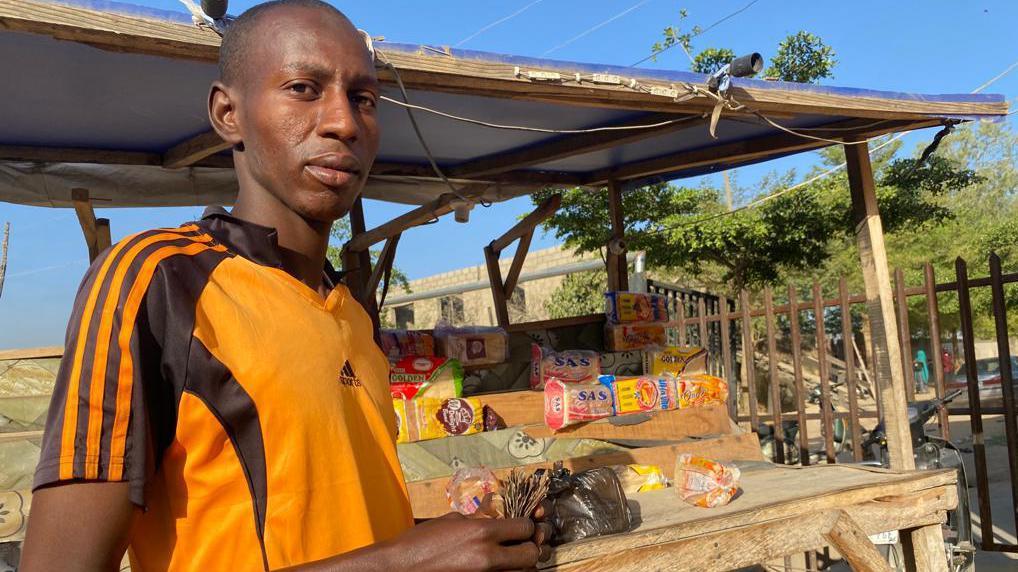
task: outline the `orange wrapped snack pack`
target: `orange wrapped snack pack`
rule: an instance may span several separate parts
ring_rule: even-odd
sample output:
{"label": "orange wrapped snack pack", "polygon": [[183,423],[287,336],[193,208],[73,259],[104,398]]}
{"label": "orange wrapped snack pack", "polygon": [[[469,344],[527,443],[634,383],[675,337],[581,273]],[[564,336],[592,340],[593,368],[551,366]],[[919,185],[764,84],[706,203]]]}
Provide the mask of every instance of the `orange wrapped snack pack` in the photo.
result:
{"label": "orange wrapped snack pack", "polygon": [[573,424],[605,418],[613,415],[613,399],[610,389],[600,384],[577,384],[567,383],[554,378],[547,381],[544,391],[545,423],[548,427],[556,431]]}
{"label": "orange wrapped snack pack", "polygon": [[676,458],[674,481],[677,492],[684,501],[692,505],[707,508],[713,508],[726,505],[733,499],[739,490],[740,470],[732,465],[685,453]]}
{"label": "orange wrapped snack pack", "polygon": [[720,378],[706,374],[680,376],[676,381],[677,391],[677,407],[681,409],[710,405],[727,404],[729,393],[727,381]]}

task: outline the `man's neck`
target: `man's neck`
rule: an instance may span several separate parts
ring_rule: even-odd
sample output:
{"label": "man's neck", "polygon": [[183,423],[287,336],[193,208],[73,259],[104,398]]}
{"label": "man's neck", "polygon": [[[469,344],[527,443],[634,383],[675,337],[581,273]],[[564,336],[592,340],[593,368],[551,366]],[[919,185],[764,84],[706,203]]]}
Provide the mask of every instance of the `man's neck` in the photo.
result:
{"label": "man's neck", "polygon": [[313,289],[324,295],[328,292],[323,282],[323,273],[330,234],[331,224],[308,220],[298,214],[267,192],[251,193],[241,192],[231,214],[240,219],[264,226],[276,229],[279,247],[284,270]]}

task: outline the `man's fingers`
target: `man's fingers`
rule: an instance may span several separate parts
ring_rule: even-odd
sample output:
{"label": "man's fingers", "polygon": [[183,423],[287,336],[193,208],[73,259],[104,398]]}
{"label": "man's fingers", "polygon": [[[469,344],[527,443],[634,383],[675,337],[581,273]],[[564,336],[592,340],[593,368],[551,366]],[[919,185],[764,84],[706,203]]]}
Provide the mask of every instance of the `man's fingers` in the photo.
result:
{"label": "man's fingers", "polygon": [[535,567],[541,554],[537,545],[532,542],[523,542],[500,547],[496,551],[492,562],[493,568],[497,570],[529,570]]}
{"label": "man's fingers", "polygon": [[471,516],[475,518],[490,518],[492,519],[500,517],[499,506],[501,499],[500,497],[496,497],[493,493],[487,493],[482,500],[478,508]]}
{"label": "man's fingers", "polygon": [[553,535],[553,528],[550,523],[542,522],[537,522],[535,528],[535,532],[532,540],[539,546],[547,544],[551,539]]}
{"label": "man's fingers", "polygon": [[510,519],[494,519],[484,524],[489,527],[490,538],[498,543],[530,541],[535,533],[535,524],[530,518],[514,518]]}
{"label": "man's fingers", "polygon": [[533,518],[538,521],[546,519],[551,515],[553,507],[551,499],[546,498],[538,505],[533,514]]}
{"label": "man's fingers", "polygon": [[552,551],[552,547],[548,544],[540,545],[540,549],[539,562],[546,562],[550,559]]}

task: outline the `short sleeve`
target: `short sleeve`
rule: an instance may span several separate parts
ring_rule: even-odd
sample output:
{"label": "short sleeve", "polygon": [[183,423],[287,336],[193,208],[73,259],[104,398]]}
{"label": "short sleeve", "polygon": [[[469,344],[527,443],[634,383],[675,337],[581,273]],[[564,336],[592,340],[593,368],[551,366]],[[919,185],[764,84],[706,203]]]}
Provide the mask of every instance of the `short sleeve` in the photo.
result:
{"label": "short sleeve", "polygon": [[165,304],[161,299],[164,287],[152,287],[153,279],[158,280],[157,265],[148,260],[145,238],[131,237],[104,252],[89,268],[76,296],[66,335],[64,355],[60,365],[45,428],[40,459],[34,479],[34,488],[73,481],[128,481],[132,502],[144,507],[144,488],[153,471],[155,454],[153,443],[165,441],[156,434],[172,429],[153,427],[152,409],[161,384],[162,334],[153,324],[161,323]]}

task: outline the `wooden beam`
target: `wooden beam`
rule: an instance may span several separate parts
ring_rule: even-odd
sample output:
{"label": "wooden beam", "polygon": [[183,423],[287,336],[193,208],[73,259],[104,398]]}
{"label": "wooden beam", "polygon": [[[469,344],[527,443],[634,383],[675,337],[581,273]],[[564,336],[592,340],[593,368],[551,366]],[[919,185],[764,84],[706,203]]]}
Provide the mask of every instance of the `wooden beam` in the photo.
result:
{"label": "wooden beam", "polygon": [[471,178],[502,173],[632,143],[684,129],[689,128],[692,121],[699,119],[700,115],[677,116],[673,114],[654,113],[641,116],[635,119],[612,125],[617,128],[670,122],[656,127],[634,130],[613,130],[560,136],[546,142],[525,146],[463,162],[449,169],[447,175],[454,178]]}
{"label": "wooden beam", "polygon": [[503,290],[507,298],[511,298],[516,287],[524,265],[534,233],[534,229],[532,229],[521,237],[514,253],[514,257],[511,265],[504,282]]}
{"label": "wooden beam", "polygon": [[889,268],[867,144],[845,145],[848,177],[853,206],[853,214],[865,285],[868,313],[875,342],[874,365],[885,418],[891,467],[897,470],[912,470],[914,466],[908,418],[905,403],[905,384]]}
{"label": "wooden beam", "polygon": [[[573,186],[580,185],[584,178],[583,174],[567,172],[533,169],[535,170],[513,170],[485,176],[480,175],[468,177],[451,177],[451,181],[464,183],[477,182],[515,184],[540,186],[545,185],[558,185]],[[371,170],[371,175],[384,176],[413,177],[440,181],[431,167],[427,165],[410,164],[376,161]]]}
{"label": "wooden beam", "polygon": [[[588,82],[536,82],[517,76],[515,63],[489,61],[416,51],[390,51],[381,46],[387,60],[399,69],[407,88],[472,94],[515,99],[628,109],[642,109],[676,113],[701,113],[713,105],[705,96],[681,102],[623,85],[601,85]],[[0,27],[10,30],[48,35],[55,38],[83,43],[114,51],[211,62],[217,61],[220,39],[215,32],[188,24],[136,17],[35,0],[0,0]],[[739,102],[763,112],[787,112],[881,118],[897,117],[922,120],[931,115],[1004,115],[1008,111],[1006,102],[942,102],[919,99],[898,99],[852,96],[807,89],[794,90],[733,86],[731,93]],[[643,88],[671,88],[671,82],[639,75],[640,71],[633,71]],[[390,84],[395,81],[389,69],[379,69],[380,80]],[[578,71],[568,64],[559,64],[558,69],[568,74]],[[555,71],[555,64],[547,63],[540,71]]]}
{"label": "wooden beam", "polygon": [[492,295],[497,324],[504,329],[511,324],[508,314],[508,310],[507,301],[502,278],[498,255],[489,243],[483,250],[490,288]]}
{"label": "wooden beam", "polygon": [[882,557],[868,537],[849,515],[841,512],[825,535],[830,542],[848,562],[853,570],[859,572],[891,572],[888,561]]}
{"label": "wooden beam", "polygon": [[90,262],[94,261],[99,252],[98,243],[98,235],[96,218],[92,207],[88,189],[82,188],[72,188],[72,202],[86,242]]}
{"label": "wooden beam", "polygon": [[98,252],[101,253],[110,247],[112,243],[111,239],[110,222],[109,218],[98,218],[96,221],[96,247]]}
{"label": "wooden beam", "polygon": [[356,233],[346,245],[345,250],[357,252],[366,250],[375,244],[401,233],[406,230],[447,214],[453,211],[453,204],[461,199],[450,193],[446,193],[432,201],[395,218],[375,228],[360,233]]}
{"label": "wooden beam", "polygon": [[624,238],[624,217],[622,201],[622,188],[618,181],[613,179],[608,182],[608,210],[611,226],[611,236],[607,250],[607,256],[609,268],[609,291],[624,291],[628,289],[628,266]]}
{"label": "wooden beam", "polygon": [[187,140],[171,148],[164,153],[162,159],[162,166],[169,169],[174,169],[191,166],[201,160],[231,148],[230,144],[226,142],[214,131],[208,131]]}
{"label": "wooden beam", "polygon": [[64,346],[48,346],[44,347],[20,349],[0,350],[0,361],[7,360],[35,359],[50,358],[58,358],[62,357],[64,350]]}
{"label": "wooden beam", "polygon": [[[48,163],[72,163],[97,164],[162,166],[164,158],[161,154],[130,151],[101,149],[22,146],[0,145],[0,160]],[[233,162],[231,157],[212,155],[194,163],[195,166],[219,168],[233,168]]]}
{"label": "wooden beam", "polygon": [[544,201],[533,211],[502,235],[491,242],[490,245],[495,252],[499,253],[503,250],[510,244],[520,238],[525,234],[531,231],[545,220],[553,215],[561,206],[562,194],[554,194]]}
{"label": "wooden beam", "polygon": [[[627,180],[715,164],[734,165],[779,154],[805,151],[831,145],[830,143],[808,139],[787,132],[740,141],[672,153],[659,157],[638,161],[621,166],[594,171],[583,182],[587,185],[605,185],[610,179]],[[852,119],[829,125],[831,131],[809,131],[811,135],[830,138],[847,136],[846,130],[871,125],[872,120]],[[866,130],[865,137],[871,137],[904,128],[905,123],[898,121],[889,121],[876,128]],[[937,124],[940,120],[932,120],[929,124]]]}
{"label": "wooden beam", "polygon": [[[391,274],[391,270],[393,265],[396,250],[401,234],[397,234],[387,240],[372,272],[365,291],[362,295],[374,297],[383,278]],[[384,304],[384,294],[383,299],[377,302],[378,307]],[[386,284],[384,289],[388,290],[388,284]]]}

